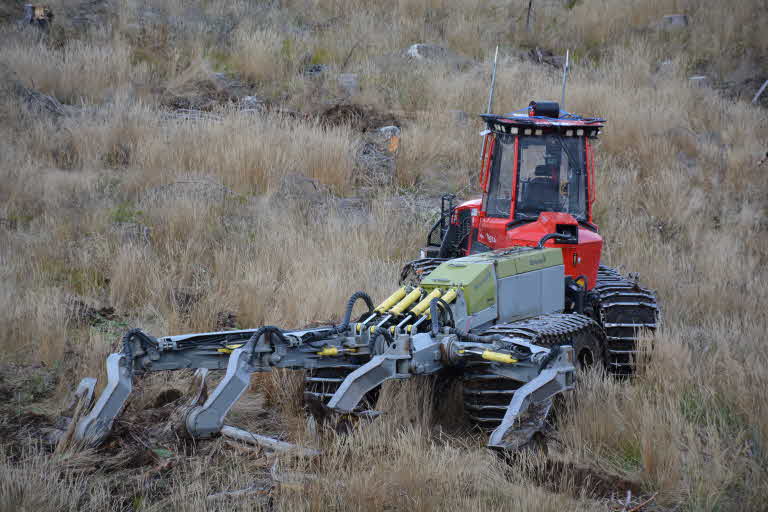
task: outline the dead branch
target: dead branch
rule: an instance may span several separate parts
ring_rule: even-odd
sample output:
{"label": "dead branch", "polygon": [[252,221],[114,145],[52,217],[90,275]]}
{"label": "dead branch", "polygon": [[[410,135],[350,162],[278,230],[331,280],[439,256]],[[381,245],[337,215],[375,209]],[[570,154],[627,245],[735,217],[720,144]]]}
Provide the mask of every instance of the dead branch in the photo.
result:
{"label": "dead branch", "polygon": [[658,493],[659,492],[655,493],[649,498],[645,501],[628,510],[627,512],[638,512],[653,501],[654,501],[656,497]]}
{"label": "dead branch", "polygon": [[303,447],[290,443],[265,436],[260,435],[235,427],[228,425],[224,425],[221,430],[222,435],[229,438],[252,444],[256,444],[265,448],[280,452],[289,452],[301,456],[308,457],[312,457],[320,455],[319,451]]}
{"label": "dead branch", "polygon": [[237,497],[259,495],[268,500],[271,489],[270,484],[258,483],[243,489],[228,491],[224,491],[206,496],[206,500],[213,501],[230,497]]}

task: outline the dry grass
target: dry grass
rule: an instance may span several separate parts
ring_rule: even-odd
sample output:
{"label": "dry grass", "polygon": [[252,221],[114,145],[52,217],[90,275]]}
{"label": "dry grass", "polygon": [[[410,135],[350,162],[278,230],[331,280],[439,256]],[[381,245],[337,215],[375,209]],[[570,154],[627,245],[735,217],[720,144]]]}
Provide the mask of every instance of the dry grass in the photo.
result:
{"label": "dry grass", "polygon": [[[67,29],[43,41],[7,25],[0,27],[0,59],[25,84],[79,108],[64,119],[31,113],[10,93],[0,98],[0,343],[4,360],[52,366],[64,391],[83,375],[102,372],[103,356],[115,348],[119,332],[135,324],[158,334],[214,329],[222,313],[233,313],[239,325],[277,324],[291,327],[338,318],[345,299],[358,288],[380,298],[394,287],[400,263],[416,255],[431,212],[399,206],[414,194],[434,197],[444,189],[467,191],[473,187],[480,141],[478,120],[458,121],[449,110],[484,111],[492,44],[503,45],[495,110],[513,110],[536,98],[559,98],[559,73],[517,57],[519,48],[573,49],[577,62],[569,82],[567,110],[608,118],[599,149],[597,221],[606,240],[604,261],[642,274],[643,281],[660,293],[665,323],[640,374],[629,383],[592,375],[584,381],[558,431],[557,457],[637,480],[664,507],[691,510],[762,510],[768,489],[768,409],[764,401],[768,290],[767,177],[758,163],[765,154],[768,129],[764,110],[725,98],[715,90],[689,87],[687,76],[702,69],[725,80],[765,60],[768,49],[757,2],[674,1],[578,2],[570,9],[557,2],[536,2],[533,32],[524,32],[526,2],[401,1],[393,5],[347,0],[320,3],[300,0],[256,7],[247,2],[165,2],[149,15],[139,2],[126,2],[101,29],[84,32],[63,15],[56,21]],[[509,469],[482,448],[482,438],[459,427],[441,430],[440,414],[423,405],[428,387],[388,387],[381,405],[389,414],[350,436],[313,438],[297,405],[295,375],[278,373],[254,384],[265,388],[268,408],[280,402],[281,429],[306,443],[322,442],[327,455],[317,467],[286,459],[280,467],[320,474],[296,492],[283,487],[272,505],[286,510],[434,508],[592,510],[602,507],[567,473],[543,490],[532,475],[546,464],[534,456]],[[245,487],[265,476],[265,462],[212,443],[210,450],[184,460],[161,477],[128,479],[118,470],[93,467],[92,454],[50,458],[41,447],[6,448],[0,473],[4,509],[205,509],[205,496],[219,490]],[[309,117],[240,112],[212,72],[236,73],[248,93],[308,113],[337,102],[362,102],[381,111],[407,111],[394,185],[360,190],[362,168],[356,157],[364,136],[348,125],[331,126]],[[351,215],[336,211],[334,198],[320,193],[316,202],[284,198],[279,192],[287,173],[315,178],[337,196],[366,196],[371,213]],[[168,99],[202,92],[221,98],[208,120],[184,121],[167,118]],[[471,61],[424,64],[404,60],[397,54],[416,41],[443,43]],[[676,34],[652,28],[665,13],[689,13],[692,27]],[[360,93],[351,99],[337,84],[338,72],[359,73]],[[117,315],[93,320],[79,304],[116,307]],[[222,501],[221,509],[258,507],[261,497]],[[234,415],[245,423],[262,407],[258,392],[250,405]],[[147,401],[153,389],[178,383],[170,377],[149,382]],[[327,65],[320,77],[305,74],[307,65]],[[77,4],[63,0],[52,5],[63,13]],[[663,73],[656,70],[662,60],[672,60]]]}

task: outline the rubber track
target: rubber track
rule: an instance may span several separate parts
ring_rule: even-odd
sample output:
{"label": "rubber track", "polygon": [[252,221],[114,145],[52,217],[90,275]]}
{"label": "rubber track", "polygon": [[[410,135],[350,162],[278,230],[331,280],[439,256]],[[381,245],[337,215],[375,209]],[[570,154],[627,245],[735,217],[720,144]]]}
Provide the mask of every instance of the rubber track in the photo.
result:
{"label": "rubber track", "polygon": [[[406,263],[401,270],[400,283],[403,284],[410,284],[417,285],[421,280],[421,278],[428,275],[441,264],[446,261],[448,261],[452,258],[422,258]],[[413,274],[413,282],[408,282],[408,278]]]}
{"label": "rubber track", "polygon": [[596,295],[593,307],[598,321],[604,329],[606,334],[608,354],[608,371],[617,375],[629,375],[634,369],[634,360],[636,353],[636,344],[639,333],[644,329],[654,332],[660,323],[660,314],[655,292],[641,287],[634,279],[621,275],[616,269],[600,265],[598,272],[598,279],[593,291]]}
{"label": "rubber track", "polygon": [[[348,375],[370,360],[365,357],[358,357],[353,360],[342,361],[336,366],[319,368],[305,372],[304,385],[304,401],[318,401],[326,405],[338,389],[341,384]],[[368,408],[375,402],[378,395],[378,389],[366,395],[366,399],[362,401],[358,409],[363,410]]]}
{"label": "rubber track", "polygon": [[327,403],[336,391],[345,378],[361,365],[344,364],[334,367],[328,367],[311,370],[306,372],[304,383],[304,396],[305,400],[317,400],[323,403]]}
{"label": "rubber track", "polygon": [[[514,393],[523,383],[494,374],[490,369],[491,363],[477,361],[466,367],[463,377],[464,408],[470,420],[485,430],[493,430],[499,425]],[[485,331],[482,335],[491,335],[495,334],[523,339],[533,344],[544,346],[564,345],[569,344],[574,336],[586,332],[592,332],[597,339],[604,339],[603,329],[591,318],[578,314],[550,314],[522,321],[506,324],[498,324]]]}

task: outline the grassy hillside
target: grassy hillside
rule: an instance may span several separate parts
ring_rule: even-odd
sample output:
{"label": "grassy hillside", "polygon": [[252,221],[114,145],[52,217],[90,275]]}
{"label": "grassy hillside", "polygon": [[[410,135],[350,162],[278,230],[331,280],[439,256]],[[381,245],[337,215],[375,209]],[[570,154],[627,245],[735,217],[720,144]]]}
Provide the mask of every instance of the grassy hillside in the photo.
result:
{"label": "grassy hillside", "polygon": [[[0,505],[10,510],[325,509],[617,510],[631,487],[643,500],[655,496],[644,510],[761,510],[768,494],[768,338],[768,263],[767,92],[753,105],[750,100],[768,76],[768,38],[762,1],[535,1],[529,31],[526,27],[528,1],[401,0],[397,2],[329,1],[168,0],[163,2],[50,1],[55,17],[49,33],[16,24],[15,2],[0,9],[0,398]],[[380,407],[389,413],[351,436],[314,435],[296,399],[296,375],[280,373],[255,379],[252,393],[233,412],[232,423],[323,448],[320,461],[285,460],[270,474],[274,457],[241,450],[220,440],[162,457],[129,437],[100,452],[50,449],[34,439],[80,377],[97,374],[129,325],[157,334],[276,324],[291,327],[339,319],[348,295],[361,288],[378,300],[395,289],[401,264],[416,256],[444,191],[468,198],[475,195],[481,125],[476,114],[485,110],[493,48],[501,48],[495,108],[505,112],[560,95],[561,71],[551,64],[569,48],[573,56],[566,110],[609,119],[598,147],[596,221],[605,240],[604,262],[641,275],[643,283],[659,292],[665,327],[647,343],[653,354],[630,383],[592,374],[584,378],[545,454],[525,454],[509,465],[483,449],[483,436],[451,424],[448,396],[429,408],[429,382],[387,387]],[[141,387],[137,403],[149,404],[163,389],[184,387],[185,375],[152,377]],[[414,43],[430,43],[450,50],[435,59],[410,59],[404,51]],[[392,155],[376,129],[393,124],[401,128],[401,147]],[[208,494],[257,485],[265,490],[209,501]],[[668,14],[688,14],[688,26],[669,30],[661,21]]]}

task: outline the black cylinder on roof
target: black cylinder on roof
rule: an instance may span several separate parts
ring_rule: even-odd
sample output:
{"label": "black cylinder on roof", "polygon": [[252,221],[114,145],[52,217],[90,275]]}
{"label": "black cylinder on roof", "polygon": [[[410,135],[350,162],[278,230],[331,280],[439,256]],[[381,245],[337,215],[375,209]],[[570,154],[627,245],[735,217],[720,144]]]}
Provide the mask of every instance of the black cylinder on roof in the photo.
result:
{"label": "black cylinder on roof", "polygon": [[542,101],[537,102],[532,100],[529,105],[529,116],[555,118],[559,118],[559,103],[556,102]]}

